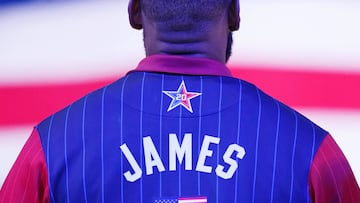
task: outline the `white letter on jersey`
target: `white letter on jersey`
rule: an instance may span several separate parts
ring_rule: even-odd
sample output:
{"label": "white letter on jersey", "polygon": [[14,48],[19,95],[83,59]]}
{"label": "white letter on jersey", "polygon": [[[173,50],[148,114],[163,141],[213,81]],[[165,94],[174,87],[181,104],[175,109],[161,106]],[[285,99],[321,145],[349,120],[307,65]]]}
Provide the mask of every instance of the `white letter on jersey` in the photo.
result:
{"label": "white letter on jersey", "polygon": [[149,175],[153,174],[153,167],[156,166],[160,172],[165,171],[165,170],[164,166],[156,149],[150,136],[143,138],[143,143],[145,160],[146,168],[146,174]]}
{"label": "white letter on jersey", "polygon": [[212,169],[212,167],[210,166],[205,166],[205,161],[206,157],[211,157],[213,153],[213,151],[210,151],[209,148],[210,143],[219,144],[221,138],[205,135],[200,152],[196,168],[196,171],[202,172],[211,173]]}
{"label": "white letter on jersey", "polygon": [[131,175],[130,171],[125,172],[124,175],[127,181],[132,182],[134,182],[140,178],[141,178],[142,174],[142,171],[139,165],[136,161],[134,157],[130,151],[126,144],[124,144],[120,146],[120,148],[134,171],[133,175],[132,173]]}
{"label": "white letter on jersey", "polygon": [[180,165],[182,162],[185,155],[185,170],[192,170],[192,134],[188,133],[187,132],[184,136],[182,143],[180,147],[176,134],[169,134],[169,170],[171,171],[175,171],[176,169],[176,157],[178,158]]}
{"label": "white letter on jersey", "polygon": [[231,146],[230,144],[223,156],[223,158],[224,162],[230,165],[230,166],[227,172],[224,171],[224,166],[220,165],[217,166],[216,170],[216,174],[220,177],[224,179],[228,179],[232,178],[233,175],[238,167],[237,161],[231,158],[231,156],[234,152],[238,152],[237,153],[236,157],[242,160],[245,155],[245,151],[244,148],[236,144],[232,144]]}

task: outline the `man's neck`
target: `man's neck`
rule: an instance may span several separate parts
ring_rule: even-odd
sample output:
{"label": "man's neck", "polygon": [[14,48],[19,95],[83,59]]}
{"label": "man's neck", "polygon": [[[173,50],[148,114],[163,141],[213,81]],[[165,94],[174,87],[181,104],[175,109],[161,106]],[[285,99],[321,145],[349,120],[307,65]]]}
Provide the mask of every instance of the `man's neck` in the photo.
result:
{"label": "man's neck", "polygon": [[194,28],[190,26],[184,26],[184,29],[180,30],[171,30],[166,24],[149,22],[144,22],[144,41],[146,53],[147,56],[158,54],[172,55],[176,55],[188,57],[197,57],[213,59],[223,63],[226,63],[226,52],[228,32],[226,22],[221,22],[209,24],[203,23],[201,28]]}

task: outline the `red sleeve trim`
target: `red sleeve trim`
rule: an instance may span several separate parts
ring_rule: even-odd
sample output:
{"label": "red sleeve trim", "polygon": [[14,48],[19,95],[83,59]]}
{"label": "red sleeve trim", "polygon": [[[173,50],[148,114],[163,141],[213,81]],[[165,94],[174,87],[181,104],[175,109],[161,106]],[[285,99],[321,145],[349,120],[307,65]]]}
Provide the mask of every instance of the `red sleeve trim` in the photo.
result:
{"label": "red sleeve trim", "polygon": [[5,202],[20,203],[49,203],[48,177],[47,170],[44,154],[38,133],[35,129],[25,144],[13,166],[8,175],[2,187],[0,194],[0,202],[5,203]]}
{"label": "red sleeve trim", "polygon": [[332,137],[329,135],[325,137],[314,158],[312,165],[310,169],[309,180],[309,190],[312,202],[319,203],[337,202],[338,203],[360,203],[360,190],[350,166],[344,155]]}

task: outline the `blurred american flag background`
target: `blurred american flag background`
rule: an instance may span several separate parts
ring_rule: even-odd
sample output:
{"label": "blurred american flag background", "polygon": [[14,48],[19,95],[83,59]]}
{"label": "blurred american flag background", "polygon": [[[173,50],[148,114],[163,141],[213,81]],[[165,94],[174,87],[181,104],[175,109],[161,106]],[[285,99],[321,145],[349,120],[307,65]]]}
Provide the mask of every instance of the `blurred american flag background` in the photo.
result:
{"label": "blurred american flag background", "polygon": [[[115,80],[137,65],[138,61],[144,57],[141,31],[131,30],[127,20],[127,1],[123,0],[0,0],[0,186],[24,143],[30,134],[33,126],[46,117],[90,91]],[[360,179],[360,39],[360,2],[356,0],[289,0],[275,0],[271,1],[259,0],[241,1],[241,27],[234,37],[233,55],[228,65],[235,76],[254,83],[270,94],[296,109],[331,133],[347,157],[359,182]]]}

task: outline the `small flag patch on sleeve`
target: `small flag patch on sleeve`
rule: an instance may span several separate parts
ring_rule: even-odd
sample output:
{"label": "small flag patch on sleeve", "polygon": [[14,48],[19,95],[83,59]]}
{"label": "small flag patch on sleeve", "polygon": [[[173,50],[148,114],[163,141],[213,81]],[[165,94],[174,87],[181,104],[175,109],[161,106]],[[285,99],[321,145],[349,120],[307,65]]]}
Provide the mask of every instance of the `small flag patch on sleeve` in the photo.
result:
{"label": "small flag patch on sleeve", "polygon": [[205,197],[193,197],[189,198],[178,198],[178,203],[207,203],[207,198]]}
{"label": "small flag patch on sleeve", "polygon": [[178,198],[169,198],[157,199],[153,202],[156,203],[207,203],[207,197],[180,197]]}

